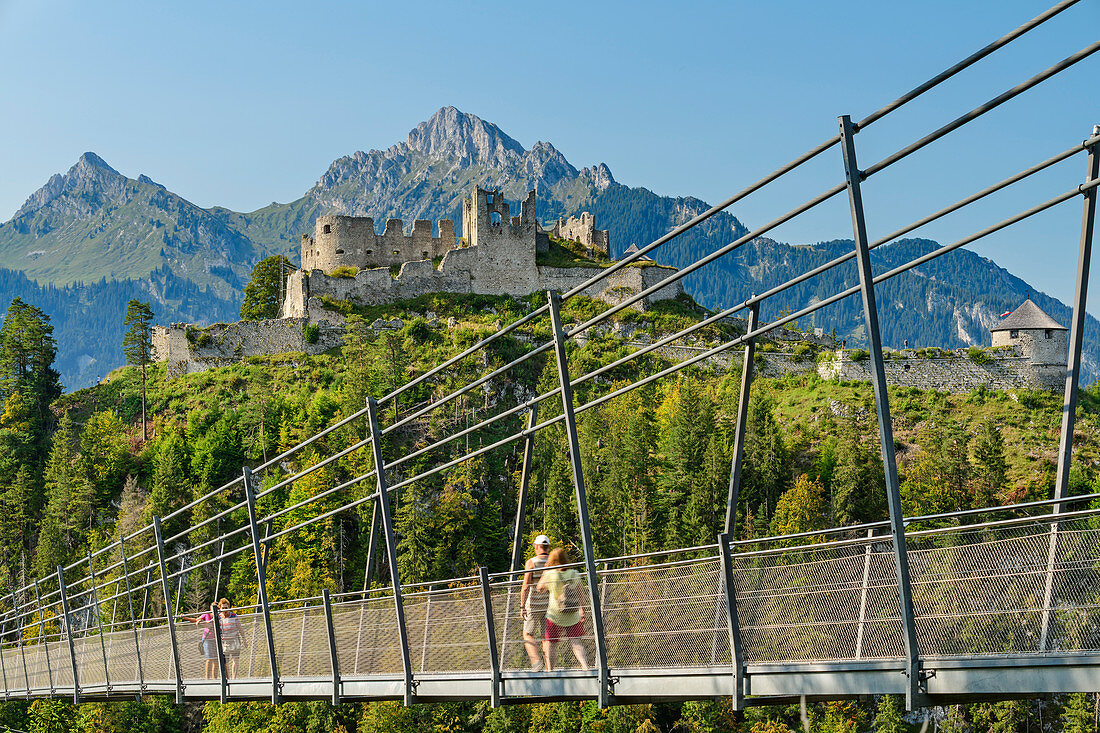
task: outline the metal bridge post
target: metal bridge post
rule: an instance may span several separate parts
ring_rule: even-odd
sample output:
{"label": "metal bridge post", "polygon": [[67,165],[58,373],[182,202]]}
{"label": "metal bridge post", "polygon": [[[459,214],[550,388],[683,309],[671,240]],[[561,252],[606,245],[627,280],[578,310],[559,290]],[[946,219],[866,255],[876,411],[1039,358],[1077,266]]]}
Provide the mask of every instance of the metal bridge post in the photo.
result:
{"label": "metal bridge post", "polygon": [[111,690],[109,675],[108,659],[104,635],[101,612],[96,587],[96,581],[92,563],[92,556],[89,549],[87,556],[91,585],[92,600],[94,605],[95,613],[100,639],[100,644],[104,666],[105,678],[105,684],[109,694]]}
{"label": "metal bridge post", "polygon": [[222,639],[221,626],[220,606],[216,600],[211,604],[210,611],[218,657],[219,673],[220,677],[219,694],[219,701],[223,704],[227,701],[228,693],[225,656]]}
{"label": "metal bridge post", "polygon": [[280,702],[280,686],[278,668],[266,583],[266,552],[261,552],[261,543],[258,531],[256,502],[252,482],[252,472],[246,465],[243,469],[243,483],[247,506],[258,583],[257,594],[263,617],[272,683],[271,699],[273,704]]}
{"label": "metal bridge post", "polygon": [[533,449],[534,433],[530,432],[537,423],[538,403],[531,405],[528,415],[527,426],[528,432],[524,440],[523,459],[516,515],[514,529],[510,570],[517,571],[522,567],[523,535],[523,520],[526,508],[530,476],[533,465]]}
{"label": "metal bridge post", "polygon": [[865,630],[871,564],[874,529],[869,529],[867,533],[867,543],[865,547],[860,602],[859,620],[858,624],[855,659],[861,659],[862,655]]}
{"label": "metal bridge post", "polygon": [[332,678],[332,705],[336,706],[340,704],[341,681],[340,674],[333,615],[329,591],[326,587],[322,592],[323,609],[325,614]]}
{"label": "metal bridge post", "polygon": [[80,704],[80,689],[78,671],[72,632],[72,621],[69,609],[67,592],[63,574],[63,567],[58,565],[56,569],[58,580],[66,633],[69,649],[74,688],[73,695],[74,704]]}
{"label": "metal bridge post", "polygon": [[560,315],[561,297],[557,292],[548,291],[548,297],[560,385],[564,419],[567,434],[575,488],[590,603],[592,610],[594,633],[599,669],[599,693],[598,704],[601,709],[608,706],[611,693],[609,689],[611,684],[606,651],[606,640],[598,587],[586,495],[573,402],[573,392],[569,374],[564,331]]}
{"label": "metal bridge post", "polygon": [[139,698],[145,689],[145,685],[139,640],[140,636],[137,630],[131,586],[129,580],[128,563],[124,543],[124,537],[120,534],[119,543],[123,572],[127,593],[127,597],[130,615],[131,627],[134,639],[137,670],[139,685]]}
{"label": "metal bridge post", "polygon": [[726,604],[727,620],[731,654],[731,664],[733,668],[733,684],[732,707],[734,711],[744,710],[745,685],[744,672],[744,657],[736,599],[736,594],[730,549],[730,536],[726,533],[718,535],[722,581]]}
{"label": "metal bridge post", "polygon": [[[4,698],[8,699],[10,695],[11,691],[6,673],[6,664],[3,646],[3,640],[7,633],[7,621],[5,613],[5,618],[0,624],[0,675],[2,675],[4,683]],[[14,593],[13,595],[13,614],[14,612]]]}
{"label": "metal bridge post", "polygon": [[16,609],[16,627],[17,641],[20,652],[25,681],[25,688],[28,699],[30,698],[31,684],[30,686],[29,674],[27,666],[25,648],[23,641],[22,629],[23,627],[22,622],[23,614],[19,613],[16,603],[16,596],[13,589],[12,596],[13,609]]}
{"label": "metal bridge post", "polygon": [[176,704],[182,704],[184,689],[178,644],[172,608],[171,586],[168,575],[162,529],[159,516],[154,515],[153,524],[157,548],[159,569],[165,605],[165,611],[171,645],[176,687]]}
{"label": "metal bridge post", "polygon": [[[745,346],[741,385],[739,397],[737,418],[727,502],[725,525],[725,535],[736,536],[736,516],[743,460],[745,438],[747,427],[747,417],[751,384],[753,376],[753,363],[755,352],[755,338],[749,338]],[[746,332],[750,333],[757,328],[759,317],[759,303],[753,303],[749,308]]]}
{"label": "metal bridge post", "polygon": [[40,642],[43,648],[45,656],[51,697],[54,695],[55,690],[52,673],[52,669],[49,656],[48,642],[48,638],[45,627],[44,610],[42,606],[41,598],[38,581],[36,578],[33,582],[35,590],[36,602],[39,618]]}
{"label": "metal bridge post", "polygon": [[415,700],[414,688],[416,684],[412,675],[410,653],[397,558],[395,535],[388,497],[388,490],[381,447],[381,439],[377,411],[377,401],[371,396],[367,404],[373,457],[378,493],[377,504],[379,508],[386,546],[387,560],[390,570],[404,677],[404,705],[411,705]]}
{"label": "metal bridge post", "polygon": [[374,572],[374,563],[376,551],[376,546],[377,534],[379,530],[379,510],[377,498],[372,504],[372,514],[364,574],[363,593],[362,598],[365,599],[369,586],[370,580]]}
{"label": "metal bridge post", "polygon": [[898,586],[901,621],[907,675],[906,706],[910,710],[917,704],[920,682],[920,661],[903,517],[891,419],[874,286],[860,185],[862,176],[858,168],[853,137],[856,131],[848,115],[838,117],[844,164],[850,203],[856,252],[871,366],[871,377],[877,412]]}
{"label": "metal bridge post", "polygon": [[501,670],[496,642],[495,621],[493,613],[491,593],[487,568],[482,566],[478,570],[485,615],[485,621],[491,671],[490,705],[494,708],[498,707],[500,703]]}
{"label": "metal bridge post", "polygon": [[[1059,450],[1059,458],[1054,499],[1064,499],[1067,493],[1071,462],[1080,371],[1084,324],[1086,316],[1087,293],[1090,271],[1092,243],[1096,216],[1096,188],[1091,188],[1083,194],[1084,199],[1074,304],[1069,339],[1068,359]],[[1052,524],[1045,585],[1039,651],[1045,652],[1049,644],[1054,568],[1057,556],[1058,523]],[[1100,158],[1095,144],[1088,148],[1086,168],[1086,184],[1095,180],[1100,176]],[[1055,503],[1052,512],[1058,515],[1064,509],[1061,503]],[[1100,124],[1093,128],[1093,136],[1100,134]]]}

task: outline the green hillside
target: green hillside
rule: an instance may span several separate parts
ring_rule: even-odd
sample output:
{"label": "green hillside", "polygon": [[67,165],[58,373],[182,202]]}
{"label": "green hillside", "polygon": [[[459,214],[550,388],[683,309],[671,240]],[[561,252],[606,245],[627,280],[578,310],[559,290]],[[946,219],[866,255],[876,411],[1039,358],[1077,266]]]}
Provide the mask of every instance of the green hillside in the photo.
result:
{"label": "green hillside", "polygon": [[[166,381],[161,367],[153,368],[150,410],[155,427],[148,443],[140,440],[140,376],[134,368],[118,369],[105,383],[61,397],[39,415],[7,380],[0,430],[0,582],[6,586],[48,572],[189,501],[362,407],[364,394],[383,395],[540,304],[541,298],[436,295],[368,314],[403,319],[402,329],[376,334],[353,318],[351,343],[325,354],[254,357],[235,365]],[[598,557],[714,542],[722,516],[740,374],[696,367],[582,414],[578,421]],[[318,730],[375,731],[725,731],[777,733],[800,728],[798,709],[762,708],[733,717],[726,701],[632,706],[599,712],[592,702],[489,708],[486,703],[437,704],[404,709],[395,703],[289,703],[276,708],[260,703],[174,707],[163,700],[109,704],[11,700],[0,703],[0,724],[27,731],[205,731],[209,733]],[[743,538],[880,519],[885,512],[870,385],[826,382],[807,374],[754,383],[739,521]],[[1025,391],[954,394],[891,389],[904,501],[910,515],[1048,497],[1053,481],[1060,409],[1056,394]],[[404,582],[430,581],[465,575],[481,564],[497,571],[506,567],[521,455],[514,443],[407,487],[397,498],[398,563]],[[365,559],[364,517],[352,512],[281,537],[271,552],[268,569],[273,600],[360,587]],[[553,358],[543,354],[486,385],[485,391],[391,432],[384,444],[385,455],[400,455],[557,385]],[[532,493],[524,527],[569,543],[579,543],[564,432],[557,425],[537,434]],[[543,318],[496,342],[485,358],[466,362],[406,393],[396,408],[403,413],[523,354],[548,337],[550,324]],[[1028,701],[964,706],[953,713],[976,730],[992,719],[1011,721],[996,730],[1020,731],[1092,703],[1073,697],[1043,703]],[[1100,455],[1100,391],[1083,390],[1070,486],[1079,494],[1096,486]],[[189,576],[185,605],[201,605],[217,581],[223,593],[244,604],[256,594],[251,559],[244,555],[217,580],[213,564]],[[310,479],[265,498],[264,512],[291,505],[361,472],[365,458],[357,450]],[[809,705],[812,729],[866,733],[879,711],[874,701]],[[701,317],[686,300],[620,317],[657,337]],[[649,356],[578,388],[581,403],[668,365]],[[360,439],[356,429],[334,431],[279,468],[279,475],[294,473]],[[575,375],[625,353],[623,341],[607,334],[569,351]],[[275,531],[360,494],[353,488],[280,518]],[[463,455],[468,446],[452,443],[437,454],[412,460],[399,469],[404,474]],[[519,415],[470,435],[470,446],[485,445],[522,426]],[[576,323],[606,308],[598,302],[576,297],[565,305],[563,320]],[[703,333],[704,343],[730,337],[730,325]],[[559,409],[551,399],[539,413],[544,420]]]}

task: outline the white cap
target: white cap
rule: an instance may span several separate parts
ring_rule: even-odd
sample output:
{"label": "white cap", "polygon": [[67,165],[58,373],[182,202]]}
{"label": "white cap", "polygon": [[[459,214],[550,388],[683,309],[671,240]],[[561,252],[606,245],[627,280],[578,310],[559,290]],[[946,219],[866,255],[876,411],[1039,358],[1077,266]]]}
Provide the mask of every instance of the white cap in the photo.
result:
{"label": "white cap", "polygon": [[550,540],[547,536],[543,534],[536,537],[533,544],[536,545],[551,545]]}

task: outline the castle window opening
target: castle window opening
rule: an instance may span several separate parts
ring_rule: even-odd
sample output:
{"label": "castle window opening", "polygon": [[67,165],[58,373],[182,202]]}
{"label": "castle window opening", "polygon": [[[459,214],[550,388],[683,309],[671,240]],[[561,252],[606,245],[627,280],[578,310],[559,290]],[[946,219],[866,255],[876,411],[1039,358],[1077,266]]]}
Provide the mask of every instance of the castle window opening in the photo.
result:
{"label": "castle window opening", "polygon": [[492,194],[488,194],[486,199],[487,203],[493,203],[494,198]]}
{"label": "castle window opening", "polygon": [[429,253],[426,251],[421,251],[422,259],[426,260],[429,259]]}
{"label": "castle window opening", "polygon": [[495,226],[501,224],[501,216],[499,212],[490,212],[490,224]]}
{"label": "castle window opening", "polygon": [[344,254],[344,250],[340,249],[336,249],[338,250],[335,250],[335,254],[341,255]]}
{"label": "castle window opening", "polygon": [[366,255],[371,255],[373,252],[373,250],[369,249],[365,250],[365,252]]}
{"label": "castle window opening", "polygon": [[1052,329],[1045,329],[1045,338],[1047,339],[1051,339],[1053,334],[1052,333]]}
{"label": "castle window opening", "polygon": [[396,256],[400,256],[400,254],[398,250],[393,250],[393,255]]}
{"label": "castle window opening", "polygon": [[327,224],[323,225],[323,233],[326,234],[330,234],[331,232],[331,225]]}
{"label": "castle window opening", "polygon": [[1010,330],[1010,338],[1014,339],[1018,338],[1019,334],[1018,335],[1018,330],[1014,329]]}

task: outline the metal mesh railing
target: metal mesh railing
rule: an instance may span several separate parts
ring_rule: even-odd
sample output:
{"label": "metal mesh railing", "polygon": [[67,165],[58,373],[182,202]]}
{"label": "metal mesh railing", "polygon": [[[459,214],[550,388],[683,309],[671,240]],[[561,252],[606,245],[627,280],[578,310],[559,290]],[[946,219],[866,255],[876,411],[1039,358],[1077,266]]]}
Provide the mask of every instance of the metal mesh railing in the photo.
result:
{"label": "metal mesh railing", "polygon": [[[1100,510],[909,531],[907,540],[920,649],[923,658],[1023,655],[1045,656],[1100,651]],[[903,655],[892,538],[850,536],[787,547],[781,537],[730,554],[745,662],[758,663],[900,659]],[[718,557],[702,557],[652,565],[605,567],[597,573],[609,668],[622,670],[730,666],[729,616]],[[492,672],[482,587],[466,579],[461,586],[438,589],[413,588],[403,596],[412,676]],[[119,623],[103,634],[87,633],[71,640],[82,691],[144,683],[162,687],[174,685],[175,673],[170,635],[164,622],[138,629]],[[330,620],[343,678],[400,677],[403,671],[393,596],[372,590],[372,597],[334,602]],[[270,614],[280,679],[327,679],[333,674],[328,639],[329,619],[321,604],[276,609]],[[3,677],[8,694],[73,689],[70,640],[56,635],[43,643],[37,638],[2,645]],[[501,672],[531,671],[519,599],[523,573],[493,581],[488,587]],[[260,613],[240,613],[240,656],[227,666],[233,679],[270,680],[264,620]],[[193,623],[175,624],[183,682],[206,679],[201,629]],[[582,574],[582,603],[586,620],[580,640],[589,668],[597,664],[592,609]],[[582,668],[567,643],[560,643],[553,661],[554,671]],[[536,637],[536,654],[542,659],[541,628]]]}

